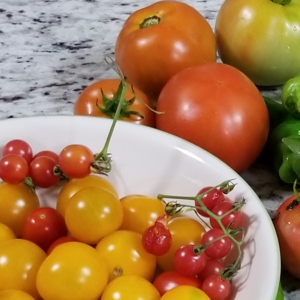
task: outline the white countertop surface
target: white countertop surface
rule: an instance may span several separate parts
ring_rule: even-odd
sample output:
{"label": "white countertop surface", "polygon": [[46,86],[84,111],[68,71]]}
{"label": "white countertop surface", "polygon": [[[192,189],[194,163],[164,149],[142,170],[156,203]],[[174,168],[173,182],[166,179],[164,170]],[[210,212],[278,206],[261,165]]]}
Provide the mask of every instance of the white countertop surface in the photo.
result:
{"label": "white countertop surface", "polygon": [[[115,74],[104,61],[106,55],[114,56],[114,43],[123,23],[132,12],[155,1],[145,0],[140,1],[126,0],[23,0],[0,0],[0,119],[15,117],[42,115],[72,115],[74,103],[80,92],[88,85],[97,80],[107,78],[115,78]],[[272,215],[281,202],[292,193],[291,186],[282,184],[261,160],[242,175],[262,200],[268,212]],[[223,1],[219,0],[190,0],[185,2],[191,5],[204,15],[213,28],[218,10]],[[300,282],[283,273],[282,280],[286,300],[300,300]],[[277,99],[280,97],[280,89],[271,89],[262,93]]]}

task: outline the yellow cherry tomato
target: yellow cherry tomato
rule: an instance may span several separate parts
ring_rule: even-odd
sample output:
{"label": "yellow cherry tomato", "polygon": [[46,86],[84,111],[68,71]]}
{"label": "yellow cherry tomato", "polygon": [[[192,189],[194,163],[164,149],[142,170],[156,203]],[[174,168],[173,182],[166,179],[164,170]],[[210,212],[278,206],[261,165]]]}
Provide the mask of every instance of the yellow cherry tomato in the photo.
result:
{"label": "yellow cherry tomato", "polygon": [[117,192],[113,185],[105,178],[100,176],[91,174],[91,175],[85,177],[80,179],[72,179],[65,184],[60,191],[58,197],[56,205],[56,208],[64,217],[65,213],[66,206],[69,200],[75,193],[84,188],[91,187],[98,187],[107,190],[111,191],[116,197],[118,197],[118,193]]}
{"label": "yellow cherry tomato", "polygon": [[8,290],[4,290],[0,291],[0,300],[36,300],[31,295],[21,290],[13,289],[6,289]]}
{"label": "yellow cherry tomato", "polygon": [[101,300],[129,300],[127,299],[134,300],[160,300],[160,295],[158,291],[154,286],[154,285],[147,280],[141,277],[134,275],[123,275],[111,281],[106,287],[102,295]]}
{"label": "yellow cherry tomato", "polygon": [[89,187],[80,190],[71,197],[66,207],[65,216],[65,221],[70,234],[79,241],[89,244],[97,244],[102,237],[118,229],[122,223],[123,217],[123,210],[119,200],[113,193],[107,190],[95,187]]}
{"label": "yellow cherry tomato", "polygon": [[20,238],[21,232],[21,228],[24,221],[28,213],[40,206],[39,200],[37,195],[22,183],[18,184],[9,184],[1,181],[0,186],[0,222],[5,224],[12,229],[16,236]]}
{"label": "yellow cherry tomato", "polygon": [[0,244],[0,290],[9,289],[16,289],[21,290],[29,294],[36,299],[41,299],[36,288],[36,277],[39,269],[47,255],[42,249],[32,242],[22,239],[11,239]]}
{"label": "yellow cherry tomato", "polygon": [[172,238],[172,244],[170,250],[166,254],[157,257],[157,262],[161,269],[165,271],[174,270],[174,266],[173,259],[176,250],[182,246],[189,244],[199,244],[204,233],[205,233],[205,228],[197,220],[184,216],[176,217],[171,219],[168,223],[168,227],[170,231]]}
{"label": "yellow cherry tomato", "polygon": [[170,290],[165,293],[161,298],[161,300],[182,300],[180,299],[189,300],[210,300],[210,299],[206,294],[205,292],[198,288],[193,286],[183,285],[179,285],[181,286],[177,286]]}
{"label": "yellow cherry tomato", "polygon": [[99,299],[104,289],[108,282],[108,270],[105,262],[99,256],[97,252],[93,247],[83,243],[77,242],[68,242],[57,246],[48,256],[43,263],[38,271],[36,283],[38,291],[44,300],[56,300],[60,299],[69,300],[95,300]]}
{"label": "yellow cherry tomato", "polygon": [[138,232],[142,234],[147,228],[153,225],[158,217],[165,214],[165,205],[163,202],[156,198],[149,197],[144,195],[140,195],[132,194],[133,195],[128,195],[120,199],[123,209],[123,221],[120,229],[130,230]]}
{"label": "yellow cherry tomato", "polygon": [[125,230],[117,230],[101,239],[96,246],[96,248],[101,258],[105,260],[108,266],[110,279],[111,280],[121,275],[134,275],[142,277],[150,281],[153,279],[156,267],[156,257],[145,250],[142,244],[142,235],[136,232]]}
{"label": "yellow cherry tomato", "polygon": [[8,240],[16,238],[16,236],[12,229],[3,223],[0,223],[0,243],[1,243]]}

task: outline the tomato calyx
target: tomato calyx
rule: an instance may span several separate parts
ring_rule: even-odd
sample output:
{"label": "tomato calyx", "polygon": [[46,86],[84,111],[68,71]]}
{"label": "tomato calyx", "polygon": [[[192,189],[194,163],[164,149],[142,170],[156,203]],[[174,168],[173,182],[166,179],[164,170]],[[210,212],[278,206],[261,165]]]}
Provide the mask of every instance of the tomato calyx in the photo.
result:
{"label": "tomato calyx", "polygon": [[149,17],[144,19],[142,23],[141,23],[139,27],[140,27],[140,29],[146,28],[152,26],[156,25],[160,23],[161,18],[158,18],[160,17],[154,15],[154,16]]}
{"label": "tomato calyx", "polygon": [[[97,108],[104,114],[111,118],[114,118],[115,116],[122,92],[122,88],[123,82],[121,81],[119,85],[117,90],[112,99],[108,98],[104,93],[101,87],[101,91],[102,99],[104,107],[102,107],[98,104],[98,100],[97,98],[96,104]],[[118,119],[121,119],[126,117],[131,118],[129,117],[136,116],[139,120],[141,119],[145,119],[143,115],[137,111],[129,110],[130,106],[135,102],[136,97],[135,93],[132,98],[126,101],[122,101],[122,103]],[[133,91],[133,87],[131,87],[132,92]]]}
{"label": "tomato calyx", "polygon": [[[222,279],[231,280],[237,273],[241,266],[242,254],[242,245],[244,238],[244,228],[238,227],[231,228],[232,223],[231,222],[225,227],[221,220],[232,212],[240,211],[245,204],[245,200],[244,198],[240,201],[236,201],[232,204],[232,208],[225,213],[219,216],[215,214],[205,206],[201,198],[215,188],[219,188],[223,191],[227,192],[232,191],[236,184],[233,183],[232,180],[227,180],[216,186],[212,187],[204,192],[193,197],[166,195],[160,194],[156,197],[166,203],[166,213],[172,216],[189,211],[194,211],[199,218],[209,227],[211,231],[216,230],[220,230],[224,233],[206,243],[197,245],[194,246],[194,252],[199,255],[205,251],[211,245],[223,239],[230,239],[230,242],[236,246],[237,250],[237,255],[236,259],[222,270],[220,275]],[[197,212],[200,209],[204,211],[209,217],[214,219],[219,225],[220,229],[213,228],[203,221]],[[168,202],[164,199],[176,199],[197,201],[200,206],[179,203],[175,201]]]}

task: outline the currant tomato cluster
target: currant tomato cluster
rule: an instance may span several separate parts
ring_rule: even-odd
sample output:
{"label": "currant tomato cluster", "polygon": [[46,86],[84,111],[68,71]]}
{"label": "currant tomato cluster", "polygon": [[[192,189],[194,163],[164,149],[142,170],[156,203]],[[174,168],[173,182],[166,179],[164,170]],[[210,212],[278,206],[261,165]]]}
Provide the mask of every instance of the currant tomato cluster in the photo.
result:
{"label": "currant tomato cluster", "polygon": [[[243,219],[243,213],[241,209],[244,204],[244,201],[234,203],[228,199],[225,194],[235,187],[230,182],[226,182],[219,188],[210,186],[202,188],[194,199],[194,206],[181,204],[173,201],[166,203],[166,214],[157,218],[154,224],[144,232],[142,241],[144,246],[147,251],[155,255],[164,256],[170,251],[173,241],[172,229],[168,222],[168,218],[176,218],[185,211],[185,208],[193,209],[205,224],[207,228],[201,235],[200,242],[196,243],[190,241],[177,246],[177,249],[172,253],[173,259],[172,269],[162,267],[165,271],[155,279],[154,284],[158,289],[162,295],[170,288],[181,284],[189,284],[198,287],[208,295],[211,300],[227,300],[231,295],[231,280],[238,271],[242,257],[241,246],[243,239],[243,230],[242,225]],[[167,198],[172,198],[172,196],[164,195],[160,195],[160,199]],[[233,255],[233,250],[236,246],[238,248],[237,255]],[[167,281],[172,282],[167,285],[162,284]],[[202,219],[204,216],[207,220],[207,223]]]}

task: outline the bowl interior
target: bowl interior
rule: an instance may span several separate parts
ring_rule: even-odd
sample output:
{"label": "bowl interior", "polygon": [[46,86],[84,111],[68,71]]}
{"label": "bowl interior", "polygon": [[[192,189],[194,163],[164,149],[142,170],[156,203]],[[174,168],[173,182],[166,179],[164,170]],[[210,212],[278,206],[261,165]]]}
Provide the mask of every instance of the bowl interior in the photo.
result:
{"label": "bowl interior", "polygon": [[[240,200],[244,198],[246,202],[244,208],[247,218],[245,222],[246,230],[242,267],[233,282],[234,290],[231,300],[275,300],[280,274],[280,254],[276,235],[268,213],[255,193],[243,179],[230,168],[218,159],[204,150],[179,138],[152,128],[120,121],[116,126],[109,148],[113,161],[112,170],[107,179],[115,185],[120,197],[133,193],[154,196],[162,194],[193,196],[204,186],[211,185],[216,185],[228,179],[234,179],[237,185],[228,197],[233,200]],[[0,148],[11,139],[23,139],[30,143],[35,153],[41,150],[51,150],[59,152],[67,145],[76,143],[88,145],[94,153],[101,151],[111,124],[112,120],[93,117],[73,116],[45,116],[4,120],[0,121]],[[55,196],[58,190],[48,189],[38,191],[41,200],[44,205],[55,206]]]}

